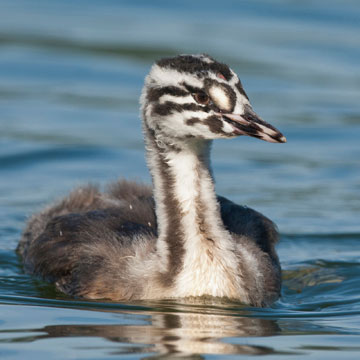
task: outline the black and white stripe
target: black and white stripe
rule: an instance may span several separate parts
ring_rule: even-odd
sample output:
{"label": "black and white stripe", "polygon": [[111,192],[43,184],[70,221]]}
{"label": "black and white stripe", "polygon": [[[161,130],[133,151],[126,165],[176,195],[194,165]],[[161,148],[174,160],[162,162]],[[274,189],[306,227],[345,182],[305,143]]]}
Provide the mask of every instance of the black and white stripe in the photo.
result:
{"label": "black and white stripe", "polygon": [[[252,114],[248,99],[239,79],[226,65],[217,62],[209,57],[202,55],[197,57],[185,56],[160,60],[153,68],[146,82],[143,97],[144,126],[147,139],[148,160],[153,179],[159,231],[158,246],[162,264],[166,264],[166,270],[159,273],[159,282],[172,288],[181,296],[200,295],[207,294],[242,298],[244,302],[256,302],[261,295],[262,279],[255,273],[260,272],[261,263],[251,248],[238,249],[231,236],[224,227],[214,189],[210,166],[209,153],[212,138],[234,136],[225,125],[231,126],[232,120],[226,117],[226,113],[231,113],[240,107],[246,121],[258,120]],[[260,138],[261,121],[247,128],[249,135]],[[202,104],[195,101],[196,93],[203,93],[209,96],[209,103]],[[243,259],[241,263],[237,260],[239,253]],[[244,125],[236,124],[239,129]],[[225,284],[226,292],[221,288]]]}

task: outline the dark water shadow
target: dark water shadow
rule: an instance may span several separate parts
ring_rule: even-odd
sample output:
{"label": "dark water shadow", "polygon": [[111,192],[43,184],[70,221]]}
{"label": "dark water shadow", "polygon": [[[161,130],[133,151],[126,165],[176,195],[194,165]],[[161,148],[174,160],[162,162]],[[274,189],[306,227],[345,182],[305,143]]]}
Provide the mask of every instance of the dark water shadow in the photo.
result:
{"label": "dark water shadow", "polygon": [[93,41],[91,43],[78,41],[71,38],[66,38],[58,36],[18,33],[0,33],[0,45],[4,45],[8,44],[15,45],[36,47],[40,48],[60,51],[62,53],[76,53],[106,56],[111,56],[119,58],[128,58],[143,62],[147,62],[156,58],[163,56],[171,56],[175,55],[179,52],[178,49],[151,45],[151,46],[142,45],[108,44],[101,42],[98,43]]}

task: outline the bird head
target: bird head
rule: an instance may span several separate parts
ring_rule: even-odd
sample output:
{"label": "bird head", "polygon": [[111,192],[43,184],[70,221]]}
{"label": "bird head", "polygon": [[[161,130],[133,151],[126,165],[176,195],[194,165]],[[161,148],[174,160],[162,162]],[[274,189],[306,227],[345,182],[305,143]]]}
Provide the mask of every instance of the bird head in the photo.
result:
{"label": "bird head", "polygon": [[141,100],[143,116],[146,127],[164,138],[176,139],[191,138],[207,139],[228,138],[244,135],[255,137],[267,141],[277,143],[283,143],[287,141],[280,131],[260,118],[253,110],[248,97],[243,88],[240,80],[233,70],[226,65],[215,60],[207,55],[201,54],[199,55],[180,55],[175,57],[161,59],[153,65],[149,74],[146,78]]}

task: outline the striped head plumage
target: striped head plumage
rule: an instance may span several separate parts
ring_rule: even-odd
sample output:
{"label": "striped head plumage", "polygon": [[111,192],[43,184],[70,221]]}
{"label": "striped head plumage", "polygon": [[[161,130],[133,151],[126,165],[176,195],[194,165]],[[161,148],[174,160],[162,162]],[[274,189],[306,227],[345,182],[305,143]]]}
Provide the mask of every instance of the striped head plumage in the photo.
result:
{"label": "striped head plumage", "polygon": [[229,138],[241,135],[247,135],[271,142],[280,143],[286,142],[286,138],[274,127],[263,120],[253,111],[248,98],[237,75],[226,65],[215,60],[207,55],[181,55],[171,58],[164,58],[155,63],[146,79],[141,99],[143,116],[146,128],[153,132],[155,136],[175,142],[184,139],[195,138],[204,139]]}

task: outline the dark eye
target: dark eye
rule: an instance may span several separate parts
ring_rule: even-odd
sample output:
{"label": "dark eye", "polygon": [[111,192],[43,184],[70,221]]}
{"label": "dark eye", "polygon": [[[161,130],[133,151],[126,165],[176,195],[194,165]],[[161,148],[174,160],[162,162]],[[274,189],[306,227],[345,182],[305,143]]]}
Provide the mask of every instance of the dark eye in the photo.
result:
{"label": "dark eye", "polygon": [[197,103],[198,102],[200,104],[205,105],[209,104],[210,100],[210,98],[206,93],[202,92],[196,92],[198,93],[194,93],[193,96]]}

